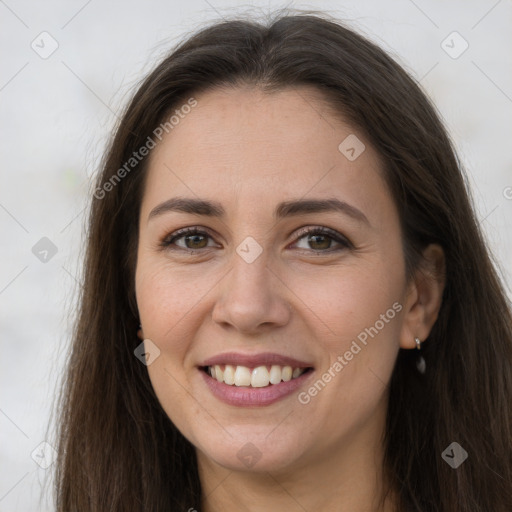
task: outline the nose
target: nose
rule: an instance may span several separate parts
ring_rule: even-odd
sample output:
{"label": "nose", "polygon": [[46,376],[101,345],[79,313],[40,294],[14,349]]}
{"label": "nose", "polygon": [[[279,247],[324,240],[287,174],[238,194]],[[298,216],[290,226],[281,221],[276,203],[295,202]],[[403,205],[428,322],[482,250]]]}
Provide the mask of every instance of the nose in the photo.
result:
{"label": "nose", "polygon": [[238,254],[234,252],[232,269],[228,273],[219,286],[219,294],[213,310],[212,317],[214,322],[226,328],[231,328],[246,334],[252,334],[284,326],[291,320],[291,306],[285,297],[289,290],[275,271],[271,270],[267,265],[267,261],[263,254],[250,264],[244,261]]}

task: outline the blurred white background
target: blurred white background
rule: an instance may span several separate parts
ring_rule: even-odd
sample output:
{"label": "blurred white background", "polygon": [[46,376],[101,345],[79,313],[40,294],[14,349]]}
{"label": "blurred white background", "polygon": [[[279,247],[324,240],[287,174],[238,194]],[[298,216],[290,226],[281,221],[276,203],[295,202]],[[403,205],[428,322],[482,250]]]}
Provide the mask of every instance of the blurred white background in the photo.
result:
{"label": "blurred white background", "polygon": [[[87,197],[92,179],[117,113],[138,81],[178,41],[210,21],[245,13],[261,16],[280,7],[324,10],[355,27],[386,49],[418,79],[439,108],[466,167],[475,198],[478,214],[510,296],[512,280],[512,43],[512,3],[508,0],[435,1],[431,0],[291,2],[255,1],[249,4],[218,0],[163,1],[101,0],[46,1],[0,0],[1,33],[0,120],[2,125],[1,152],[0,219],[1,238],[0,303],[2,347],[0,393],[1,468],[0,473],[0,512],[53,510],[51,492],[40,502],[43,483],[51,484],[52,465],[47,470],[37,465],[40,443],[53,441],[49,425],[51,408],[69,344],[70,314],[77,288]],[[33,248],[44,236],[51,240],[57,252],[34,254]],[[51,446],[46,446],[46,461],[51,464]]]}

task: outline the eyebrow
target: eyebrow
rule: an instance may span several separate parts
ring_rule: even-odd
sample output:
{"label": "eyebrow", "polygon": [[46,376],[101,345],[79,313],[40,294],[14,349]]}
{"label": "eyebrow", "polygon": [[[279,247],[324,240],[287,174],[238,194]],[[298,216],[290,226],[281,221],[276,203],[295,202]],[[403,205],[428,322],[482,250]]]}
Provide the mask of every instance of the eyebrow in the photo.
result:
{"label": "eyebrow", "polygon": [[[311,214],[323,212],[338,212],[371,226],[367,218],[364,213],[355,207],[345,202],[335,198],[327,199],[313,199],[288,201],[279,203],[274,212],[274,218],[279,219],[306,214]],[[176,197],[166,200],[152,209],[148,217],[148,222],[154,218],[168,212],[179,212],[212,217],[225,218],[225,210],[219,202],[201,199],[191,198]]]}

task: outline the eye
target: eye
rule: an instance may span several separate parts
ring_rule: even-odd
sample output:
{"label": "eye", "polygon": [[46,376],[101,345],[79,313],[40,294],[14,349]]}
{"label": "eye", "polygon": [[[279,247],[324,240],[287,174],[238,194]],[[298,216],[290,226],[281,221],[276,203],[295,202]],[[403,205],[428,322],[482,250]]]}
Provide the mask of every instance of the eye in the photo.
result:
{"label": "eye", "polygon": [[[343,250],[354,246],[341,234],[329,228],[319,226],[300,229],[297,234],[298,238],[294,245],[297,245],[303,238],[309,246],[299,248],[319,253],[333,252]],[[212,236],[207,232],[196,227],[190,228],[183,228],[171,234],[160,243],[161,247],[173,250],[177,249],[186,250],[193,252],[213,246],[208,244],[209,240],[213,240]],[[333,248],[333,243],[339,246]]]}
{"label": "eye", "polygon": [[[161,242],[161,246],[165,248],[174,249],[173,245],[181,249],[192,251],[203,249],[208,247],[208,240],[212,237],[206,232],[195,227],[193,228],[184,228],[173,233]],[[183,240],[181,244],[175,242]]]}
{"label": "eye", "polygon": [[[323,227],[310,227],[300,230],[297,234],[299,237],[295,245],[304,239],[307,246],[301,248],[311,250],[315,252],[331,252],[338,251],[353,247],[351,243],[341,234],[329,228]],[[338,248],[332,247],[333,243],[338,244]]]}

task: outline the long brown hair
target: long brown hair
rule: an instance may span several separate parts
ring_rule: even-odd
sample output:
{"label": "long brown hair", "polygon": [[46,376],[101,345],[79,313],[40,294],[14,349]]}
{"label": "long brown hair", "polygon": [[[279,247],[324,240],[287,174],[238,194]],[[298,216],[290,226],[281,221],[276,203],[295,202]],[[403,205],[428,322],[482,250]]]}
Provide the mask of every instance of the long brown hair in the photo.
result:
{"label": "long brown hair", "polygon": [[[412,350],[400,350],[391,379],[385,441],[385,474],[399,495],[399,511],[511,512],[512,506],[512,326],[510,308],[482,236],[471,203],[466,178],[438,114],[416,82],[380,48],[327,15],[308,12],[290,15],[280,14],[266,24],[239,19],[218,22],[203,29],[184,41],[145,78],[129,103],[111,141],[91,201],[83,277],[70,360],[59,403],[59,439],[56,475],[57,511],[159,511],[201,509],[201,490],[194,447],[183,437],[164,412],[153,391],[145,366],[133,355],[137,345],[138,313],[134,290],[139,210],[148,158],[143,159],[118,178],[120,170],[176,108],[198,93],[216,86],[250,84],[269,92],[306,84],[323,92],[330,106],[364,134],[380,156],[389,188],[400,214],[408,276],[421,264],[421,250],[430,243],[440,243],[446,255],[446,283],[440,315],[422,349],[428,370],[423,377],[415,369]],[[468,454],[467,460],[454,470],[440,455],[451,442],[458,442]]]}

